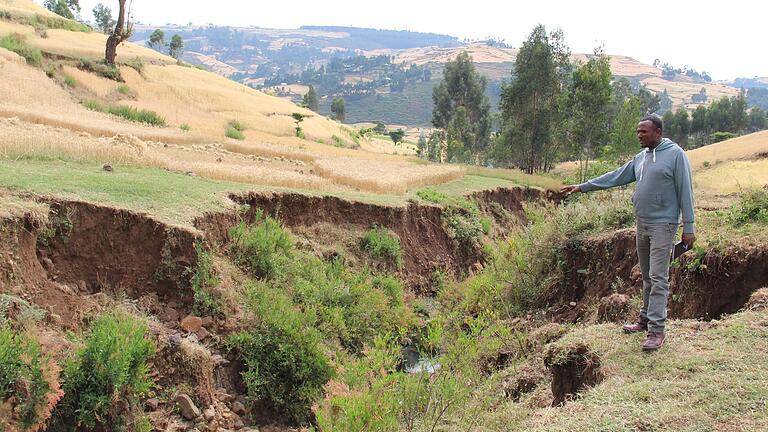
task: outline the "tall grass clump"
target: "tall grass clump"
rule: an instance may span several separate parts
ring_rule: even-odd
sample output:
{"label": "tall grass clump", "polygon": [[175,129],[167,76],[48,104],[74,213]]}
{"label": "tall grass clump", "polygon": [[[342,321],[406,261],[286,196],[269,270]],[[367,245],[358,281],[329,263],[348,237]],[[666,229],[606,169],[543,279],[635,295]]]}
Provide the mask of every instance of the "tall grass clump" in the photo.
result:
{"label": "tall grass clump", "polygon": [[118,430],[124,427],[140,412],[140,397],[150,389],[152,384],[148,374],[147,362],[154,353],[155,347],[147,337],[147,325],[137,319],[122,313],[116,313],[101,316],[91,323],[89,334],[74,355],[65,365],[63,375],[63,388],[65,395],[55,409],[50,430],[80,430],[89,431],[109,429]]}
{"label": "tall grass clump", "polygon": [[92,31],[91,27],[85,24],[76,21],[58,17],[45,16],[40,14],[36,14],[29,16],[19,17],[19,21],[24,24],[43,29],[61,29],[76,32],[81,32],[88,33]]}
{"label": "tall grass clump", "polygon": [[73,77],[69,75],[65,75],[63,76],[64,84],[68,87],[73,88],[77,86],[77,82],[74,77]]}
{"label": "tall grass clump", "polygon": [[728,221],[735,227],[741,227],[751,223],[768,224],[768,189],[754,189],[742,194],[739,200],[732,205],[727,214]]}
{"label": "tall grass clump", "polygon": [[213,258],[210,252],[205,250],[200,244],[196,244],[197,266],[191,280],[191,286],[193,294],[193,303],[192,312],[198,316],[219,315],[223,314],[222,305],[212,290],[218,285],[220,281],[215,271],[213,263]]}
{"label": "tall grass clump", "polygon": [[119,82],[123,81],[119,68],[115,65],[108,64],[88,59],[80,59],[76,66],[80,69],[89,72],[91,72],[108,79]]}
{"label": "tall grass clump", "polygon": [[631,227],[635,222],[635,217],[631,201],[631,190],[613,190],[595,193],[574,195],[570,197],[568,202],[557,210],[558,224],[564,236],[569,237],[589,235],[616,229]]}
{"label": "tall grass clump", "polygon": [[447,229],[449,235],[461,243],[466,244],[477,244],[483,235],[483,225],[481,221],[479,208],[475,202],[463,197],[452,196],[432,189],[424,189],[417,192],[417,196],[426,201],[440,205],[443,209],[442,220]]}
{"label": "tall grass clump", "polygon": [[264,216],[262,211],[258,210],[255,215],[255,223],[250,225],[242,221],[230,230],[230,252],[233,256],[234,262],[254,277],[262,279],[276,276],[287,260],[291,259],[293,244],[292,240],[288,234],[282,227],[279,221],[269,216]]}
{"label": "tall grass clump", "polygon": [[266,399],[275,408],[287,414],[298,423],[306,423],[309,417],[311,405],[322,396],[324,384],[333,376],[333,370],[321,344],[321,334],[311,325],[312,319],[311,315],[296,309],[291,299],[284,293],[262,282],[245,288],[248,296],[247,307],[255,317],[255,322],[246,330],[228,338],[227,345],[243,363],[244,369],[242,376],[250,399]]}
{"label": "tall grass clump", "polygon": [[225,136],[229,138],[240,140],[244,140],[246,138],[242,132],[246,129],[245,128],[240,121],[236,120],[231,120],[227,125],[225,132]]}
{"label": "tall grass clump", "polygon": [[400,268],[402,264],[402,257],[400,239],[388,229],[381,227],[369,229],[362,238],[362,246],[374,259],[382,261],[387,264],[396,268]]}
{"label": "tall grass clump", "polygon": [[25,37],[22,35],[14,33],[15,34],[10,34],[0,38],[0,47],[4,48],[17,54],[24,58],[29,65],[39,67],[42,63],[42,54],[40,50],[26,44]]}
{"label": "tall grass clump", "polygon": [[139,110],[132,107],[120,105],[106,105],[94,100],[88,100],[82,103],[88,109],[114,115],[130,121],[149,124],[149,125],[161,127],[165,126],[165,119],[157,114],[156,112],[147,110]]}
{"label": "tall grass clump", "polygon": [[[49,402],[54,404],[60,395],[48,381],[46,369],[51,364],[44,359],[40,346],[34,339],[26,335],[16,333],[6,325],[0,325],[0,402],[4,401],[13,396],[17,401],[16,415],[21,425],[26,429],[45,420],[50,412]],[[0,427],[5,422],[0,419]]]}

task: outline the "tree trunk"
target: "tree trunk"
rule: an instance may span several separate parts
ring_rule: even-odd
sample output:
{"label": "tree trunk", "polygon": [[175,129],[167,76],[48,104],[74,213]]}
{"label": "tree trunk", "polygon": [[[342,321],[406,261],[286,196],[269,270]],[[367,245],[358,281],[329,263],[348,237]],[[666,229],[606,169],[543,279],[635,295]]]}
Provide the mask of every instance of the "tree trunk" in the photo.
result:
{"label": "tree trunk", "polygon": [[105,64],[115,65],[116,53],[117,46],[127,38],[125,30],[125,4],[126,0],[119,0],[119,12],[118,17],[114,31],[110,35],[107,40],[105,55]]}

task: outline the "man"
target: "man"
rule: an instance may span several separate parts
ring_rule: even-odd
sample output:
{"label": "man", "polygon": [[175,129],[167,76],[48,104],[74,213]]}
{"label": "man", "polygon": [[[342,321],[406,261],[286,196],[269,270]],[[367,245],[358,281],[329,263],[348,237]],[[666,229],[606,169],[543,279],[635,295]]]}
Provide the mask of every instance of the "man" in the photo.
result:
{"label": "man", "polygon": [[663,123],[659,117],[652,115],[642,118],[637,127],[637,134],[641,147],[646,148],[620,168],[579,185],[563,186],[560,191],[566,193],[595,191],[638,182],[632,199],[636,218],[636,248],[643,279],[643,305],[637,322],[623,326],[623,330],[628,333],[647,331],[647,337],[642,346],[643,351],[654,351],[664,344],[669,286],[669,273],[670,253],[682,215],[683,229],[682,240],[689,249],[695,240],[693,193],[690,164],[684,150],[667,138],[662,138]]}

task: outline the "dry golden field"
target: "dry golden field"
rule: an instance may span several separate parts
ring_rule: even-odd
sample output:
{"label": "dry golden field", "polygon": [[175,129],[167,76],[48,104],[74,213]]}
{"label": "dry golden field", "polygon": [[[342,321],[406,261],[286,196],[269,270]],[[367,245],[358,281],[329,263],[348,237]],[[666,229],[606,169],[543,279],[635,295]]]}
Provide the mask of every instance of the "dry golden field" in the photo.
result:
{"label": "dry golden field", "polygon": [[[354,128],[345,126],[282,99],[273,97],[209,72],[179,64],[173,59],[136,44],[126,43],[118,47],[118,63],[130,62],[133,66],[119,65],[123,83],[77,68],[80,59],[99,59],[104,51],[105,36],[97,33],[82,33],[49,29],[42,35],[30,26],[7,20],[0,20],[0,37],[13,33],[23,35],[26,44],[42,51],[45,60],[40,68],[30,66],[18,55],[0,48],[0,158],[47,157],[97,161],[114,164],[126,163],[192,173],[209,178],[264,185],[327,191],[364,191],[382,194],[403,195],[411,188],[459,179],[465,174],[462,167],[429,165],[391,154],[399,150],[385,140],[361,138]],[[87,109],[84,104],[93,101],[103,105],[127,106],[155,112],[164,119],[166,127],[157,127],[133,122],[108,114]],[[13,11],[15,15],[50,14],[32,1],[0,0],[0,9]],[[242,125],[243,141],[225,137],[225,131],[233,120]],[[300,124],[305,137],[297,138],[292,112],[307,116]]]}

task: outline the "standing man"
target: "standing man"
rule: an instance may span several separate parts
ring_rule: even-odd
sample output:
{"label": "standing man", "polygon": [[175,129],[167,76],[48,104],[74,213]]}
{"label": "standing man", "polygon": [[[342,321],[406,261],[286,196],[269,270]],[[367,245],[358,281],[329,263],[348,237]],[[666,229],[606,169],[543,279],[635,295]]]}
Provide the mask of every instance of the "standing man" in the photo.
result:
{"label": "standing man", "polygon": [[695,240],[693,190],[690,164],[684,150],[671,140],[662,137],[663,124],[659,117],[651,115],[645,117],[638,123],[637,134],[640,144],[644,149],[622,167],[581,184],[561,187],[561,192],[567,193],[595,191],[628,184],[637,181],[637,185],[632,199],[636,218],[636,244],[639,263],[643,279],[643,305],[637,323],[623,325],[623,330],[628,333],[647,331],[647,337],[642,346],[643,351],[652,351],[661,347],[665,339],[665,327],[669,289],[669,275],[670,253],[682,215],[683,229],[682,240],[690,249]]}

